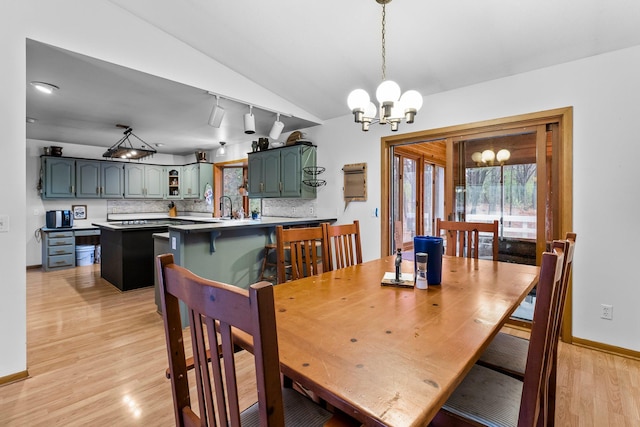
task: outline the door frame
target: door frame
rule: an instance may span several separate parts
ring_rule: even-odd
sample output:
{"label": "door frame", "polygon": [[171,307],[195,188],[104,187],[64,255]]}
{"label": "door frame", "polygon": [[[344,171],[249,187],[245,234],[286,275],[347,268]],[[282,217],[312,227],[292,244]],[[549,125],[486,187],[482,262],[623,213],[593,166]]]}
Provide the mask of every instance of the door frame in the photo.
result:
{"label": "door frame", "polygon": [[[558,126],[558,141],[554,141],[553,156],[558,159],[553,175],[553,188],[559,189],[554,199],[557,203],[557,222],[554,221],[554,238],[564,238],[565,234],[573,231],[573,173],[572,169],[573,143],[573,107],[555,109],[495,119],[395,135],[381,137],[381,243],[380,252],[381,256],[390,255],[390,232],[392,228],[391,205],[391,195],[392,147],[412,143],[421,143],[447,139],[447,145],[455,138],[466,137],[472,138],[475,134],[485,134],[489,132],[502,132],[508,129],[514,129],[541,126],[553,123]],[[572,285],[570,281],[567,296],[567,302],[563,318],[562,339],[566,342],[572,342]],[[447,150],[447,163],[445,181],[445,212],[452,206],[453,180],[451,170],[453,163],[453,150]],[[538,145],[538,153],[544,153],[546,149],[546,141],[539,140]],[[545,207],[539,205],[538,214]],[[539,247],[544,242],[538,242]]]}

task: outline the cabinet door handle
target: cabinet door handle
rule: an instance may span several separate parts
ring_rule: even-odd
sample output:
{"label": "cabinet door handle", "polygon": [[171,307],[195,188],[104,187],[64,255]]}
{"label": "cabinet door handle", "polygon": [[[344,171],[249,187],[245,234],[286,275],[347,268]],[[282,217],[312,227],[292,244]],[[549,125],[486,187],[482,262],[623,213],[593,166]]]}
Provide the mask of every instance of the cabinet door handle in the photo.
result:
{"label": "cabinet door handle", "polygon": [[260,184],[260,192],[263,192],[264,190],[264,184],[262,181]]}
{"label": "cabinet door handle", "polygon": [[282,192],[282,182],[279,182],[279,191]]}

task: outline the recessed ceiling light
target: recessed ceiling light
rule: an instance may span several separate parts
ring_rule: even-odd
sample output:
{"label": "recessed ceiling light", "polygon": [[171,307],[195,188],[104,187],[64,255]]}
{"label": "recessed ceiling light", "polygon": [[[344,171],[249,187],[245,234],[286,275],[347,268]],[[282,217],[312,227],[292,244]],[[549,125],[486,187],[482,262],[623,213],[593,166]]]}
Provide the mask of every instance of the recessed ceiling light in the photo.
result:
{"label": "recessed ceiling light", "polygon": [[37,120],[34,118],[30,117],[26,117],[26,123],[32,124],[36,122]]}
{"label": "recessed ceiling light", "polygon": [[59,89],[59,87],[50,83],[37,81],[33,81],[29,83],[36,89],[41,92],[46,94],[50,94]]}
{"label": "recessed ceiling light", "polygon": [[157,147],[161,147],[165,145],[162,143],[155,143],[154,145]]}

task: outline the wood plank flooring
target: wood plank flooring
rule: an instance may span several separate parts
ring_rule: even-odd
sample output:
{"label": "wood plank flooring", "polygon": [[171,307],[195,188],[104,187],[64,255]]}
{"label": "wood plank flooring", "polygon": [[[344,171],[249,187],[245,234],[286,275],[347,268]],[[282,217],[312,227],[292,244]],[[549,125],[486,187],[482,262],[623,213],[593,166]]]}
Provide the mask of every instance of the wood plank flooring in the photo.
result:
{"label": "wood plank flooring", "polygon": [[[33,270],[27,271],[27,338],[29,378],[0,387],[0,426],[173,426],[174,422],[170,386],[164,374],[167,363],[162,320],[155,307],[153,289],[147,288],[123,293],[100,278],[100,265],[95,265],[49,273]],[[640,426],[640,361],[634,360],[561,343],[560,350],[557,415],[556,426],[604,427]],[[250,358],[240,354],[238,377],[243,377],[246,387],[241,396],[245,407],[255,401],[255,386],[249,379],[252,375]]]}

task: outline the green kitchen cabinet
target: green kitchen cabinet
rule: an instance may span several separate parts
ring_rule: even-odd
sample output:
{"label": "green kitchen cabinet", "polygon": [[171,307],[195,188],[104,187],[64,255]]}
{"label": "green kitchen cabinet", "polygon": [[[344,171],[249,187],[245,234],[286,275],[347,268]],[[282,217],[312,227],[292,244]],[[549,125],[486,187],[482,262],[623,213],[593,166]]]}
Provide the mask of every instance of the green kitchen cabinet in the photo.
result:
{"label": "green kitchen cabinet", "polygon": [[305,176],[304,167],[316,167],[316,147],[308,145],[296,145],[252,153],[248,154],[248,175],[249,197],[256,198],[316,198],[316,188],[304,184]]}
{"label": "green kitchen cabinet", "polygon": [[161,199],[165,198],[165,179],[166,171],[165,167],[158,165],[132,164],[129,163],[124,165],[124,177],[125,189],[124,194],[125,198],[150,198]]}
{"label": "green kitchen cabinet", "polygon": [[210,163],[199,162],[201,163],[187,164],[182,167],[182,199],[204,199],[205,187],[209,184],[213,189],[213,165]]}
{"label": "green kitchen cabinet", "polygon": [[123,164],[119,163],[90,160],[76,160],[76,186],[77,188],[76,197],[81,198],[123,198]]}
{"label": "green kitchen cabinet", "polygon": [[61,198],[75,198],[75,159],[55,157],[43,156],[41,160],[43,175],[42,199]]}

